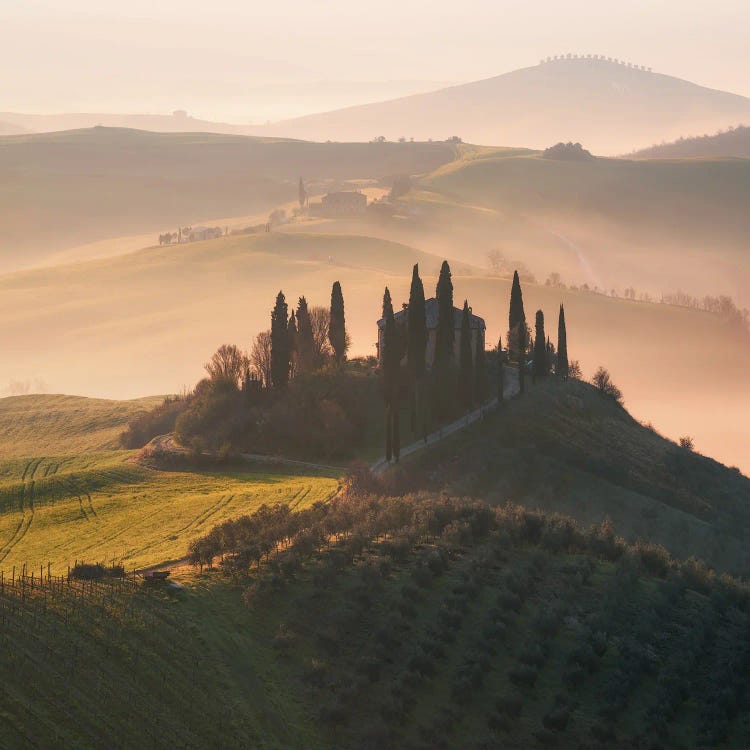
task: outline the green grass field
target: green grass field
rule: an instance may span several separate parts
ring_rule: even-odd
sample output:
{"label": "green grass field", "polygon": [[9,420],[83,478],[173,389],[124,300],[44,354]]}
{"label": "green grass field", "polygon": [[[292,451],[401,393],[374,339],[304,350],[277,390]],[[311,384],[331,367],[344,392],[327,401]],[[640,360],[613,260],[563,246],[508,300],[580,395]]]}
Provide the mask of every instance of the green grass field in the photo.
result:
{"label": "green grass field", "polygon": [[117,447],[119,436],[129,420],[139,413],[152,408],[162,401],[161,397],[150,397],[128,401],[114,401],[62,395],[37,395],[0,398],[0,460],[15,457],[31,456],[51,453],[56,455],[69,454]]}
{"label": "green grass field", "polygon": [[252,465],[221,469],[160,471],[138,465],[133,452],[120,451],[64,457],[21,459],[0,463],[0,569],[9,570],[14,566],[48,564],[58,571],[77,560],[96,561],[121,561],[129,570],[184,558],[189,541],[225,520],[252,512],[263,504],[287,503],[296,510],[327,499],[338,489],[338,479],[334,474],[304,476]]}

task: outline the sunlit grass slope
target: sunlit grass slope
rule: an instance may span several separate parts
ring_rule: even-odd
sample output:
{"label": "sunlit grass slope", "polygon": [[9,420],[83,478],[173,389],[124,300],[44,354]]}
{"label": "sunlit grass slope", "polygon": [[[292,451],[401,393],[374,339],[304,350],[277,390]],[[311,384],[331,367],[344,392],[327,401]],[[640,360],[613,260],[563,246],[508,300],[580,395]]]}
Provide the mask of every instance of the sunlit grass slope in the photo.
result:
{"label": "sunlit grass slope", "polygon": [[0,569],[10,570],[27,562],[32,565],[50,562],[57,571],[76,560],[97,561],[121,560],[127,568],[148,566],[184,557],[189,541],[226,519],[254,511],[262,504],[287,503],[295,509],[329,498],[338,488],[338,478],[333,474],[294,475],[281,470],[240,465],[228,468],[161,471],[140,465],[132,452],[119,451],[68,456],[9,460],[0,463]]}
{"label": "sunlit grass slope", "polygon": [[118,447],[118,438],[129,420],[138,413],[151,408],[161,401],[158,396],[127,401],[117,401],[60,395],[28,395],[0,399],[0,460],[18,456],[31,456],[49,453],[57,455]]}

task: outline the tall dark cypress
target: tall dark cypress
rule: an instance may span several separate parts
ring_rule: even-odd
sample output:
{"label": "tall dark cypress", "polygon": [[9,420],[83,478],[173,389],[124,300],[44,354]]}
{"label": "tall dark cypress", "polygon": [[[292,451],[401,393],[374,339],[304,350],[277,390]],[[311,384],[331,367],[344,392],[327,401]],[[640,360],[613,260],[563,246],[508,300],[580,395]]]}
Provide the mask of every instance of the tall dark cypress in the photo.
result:
{"label": "tall dark cypress", "polygon": [[277,296],[276,303],[271,315],[271,371],[272,383],[275,388],[284,388],[288,384],[290,359],[290,352],[288,330],[288,308],[284,295],[281,290]]}
{"label": "tall dark cypress", "polygon": [[382,346],[383,389],[386,415],[386,459],[390,462],[394,448],[399,448],[399,439],[395,434],[399,430],[398,413],[398,378],[400,362],[400,355],[397,337],[398,337],[390,292],[386,286],[383,301],[383,310],[384,328]]}
{"label": "tall dark cypress", "polygon": [[297,330],[295,313],[293,309],[289,318],[288,327],[288,338],[290,357],[290,377],[294,377],[297,372]]}
{"label": "tall dark cypress", "polygon": [[297,361],[298,368],[300,373],[311,372],[314,368],[314,347],[312,327],[306,298],[304,296],[299,298],[296,316],[297,328],[297,339],[296,343]]}
{"label": "tall dark cypress", "polygon": [[418,264],[414,264],[410,290],[407,325],[407,360],[411,377],[418,380],[424,375],[427,337],[425,299],[423,283],[419,275]]}
{"label": "tall dark cypress", "polygon": [[560,377],[567,380],[569,373],[569,368],[567,348],[567,340],[565,316],[563,304],[560,305],[558,328],[558,338],[557,359],[556,374]]}
{"label": "tall dark cypress", "polygon": [[497,348],[497,388],[498,406],[502,405],[504,398],[504,362],[505,356],[503,350],[501,337],[499,337]]}
{"label": "tall dark cypress", "polygon": [[438,307],[438,315],[435,350],[435,366],[439,369],[447,369],[452,364],[454,357],[454,343],[453,288],[450,268],[447,261],[443,261],[441,268],[436,290],[436,295]]}
{"label": "tall dark cypress", "polygon": [[417,430],[418,414],[423,434],[426,429],[425,421],[423,391],[423,383],[426,367],[426,358],[427,336],[425,299],[423,283],[419,275],[418,264],[414,264],[409,298],[407,322],[407,363],[410,386],[411,407],[410,412],[412,433],[416,434]]}
{"label": "tall dark cypress", "polygon": [[334,353],[335,360],[340,365],[345,359],[347,347],[347,337],[345,324],[344,301],[340,282],[337,281],[333,284],[331,296],[329,331],[329,340]]}
{"label": "tall dark cypress", "polygon": [[476,348],[474,358],[474,400],[478,403],[484,403],[487,399],[489,395],[489,384],[486,359],[484,332],[480,329],[476,329],[475,334]]}
{"label": "tall dark cypress", "polygon": [[526,319],[524,309],[522,293],[518,272],[514,271],[510,300],[509,317],[509,327],[508,340],[509,354],[515,361],[522,362],[525,353]]}
{"label": "tall dark cypress", "polygon": [[535,338],[533,358],[533,378],[535,382],[537,377],[542,377],[547,375],[547,350],[545,333],[544,328],[544,315],[541,309],[536,312],[535,333]]}
{"label": "tall dark cypress", "polygon": [[463,305],[461,326],[460,351],[459,396],[461,405],[466,409],[470,408],[473,402],[474,369],[473,365],[471,317],[471,313],[467,301]]}

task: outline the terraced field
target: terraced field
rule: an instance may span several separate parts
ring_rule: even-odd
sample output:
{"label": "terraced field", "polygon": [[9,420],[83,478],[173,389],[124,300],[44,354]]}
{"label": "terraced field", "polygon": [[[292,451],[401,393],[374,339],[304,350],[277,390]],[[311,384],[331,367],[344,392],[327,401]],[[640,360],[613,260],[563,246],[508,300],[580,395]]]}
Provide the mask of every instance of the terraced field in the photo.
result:
{"label": "terraced field", "polygon": [[154,470],[136,463],[133,452],[118,451],[58,457],[40,457],[0,461],[0,569],[11,571],[12,566],[48,564],[59,571],[75,561],[120,561],[128,568],[154,565],[184,557],[189,541],[227,519],[248,513],[265,504],[287,503],[301,509],[317,501],[327,500],[338,488],[336,473],[291,474],[275,468],[240,465],[219,469]]}

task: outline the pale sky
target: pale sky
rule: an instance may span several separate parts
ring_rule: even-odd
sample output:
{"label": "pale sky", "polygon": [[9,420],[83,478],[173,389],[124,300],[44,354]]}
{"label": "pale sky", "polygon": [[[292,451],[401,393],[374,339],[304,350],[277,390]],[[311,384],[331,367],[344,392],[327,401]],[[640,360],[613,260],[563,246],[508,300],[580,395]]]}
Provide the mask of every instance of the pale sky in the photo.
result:
{"label": "pale sky", "polygon": [[[538,63],[545,56],[570,52],[600,54],[633,62],[701,84],[750,96],[750,3],[746,0],[564,0],[452,0],[380,0],[371,3],[352,0],[210,0],[0,0],[0,111],[50,112],[79,111],[167,113],[180,107],[208,119],[255,120],[274,110],[275,85],[345,82],[418,81],[417,89],[425,82],[459,82],[488,77]],[[315,95],[298,107],[316,110]],[[295,88],[285,87],[286,97],[294,96]],[[284,115],[288,102],[277,108]]]}

